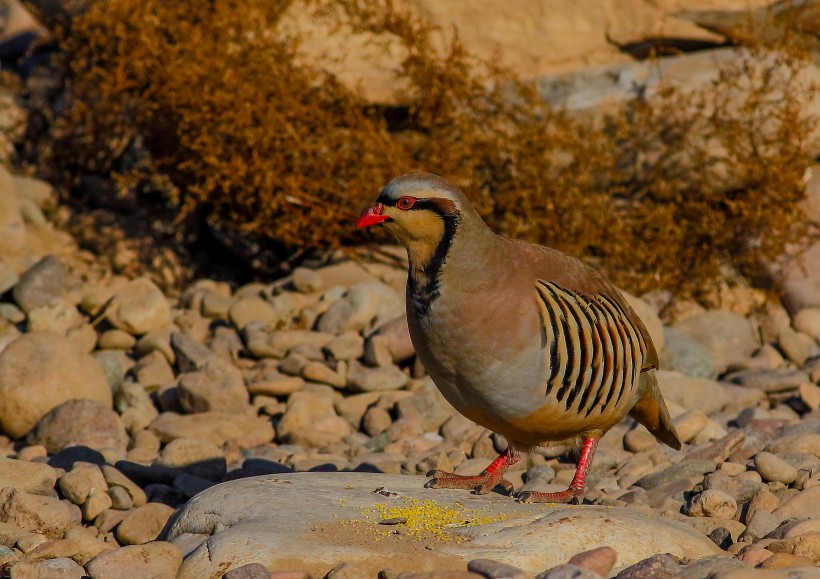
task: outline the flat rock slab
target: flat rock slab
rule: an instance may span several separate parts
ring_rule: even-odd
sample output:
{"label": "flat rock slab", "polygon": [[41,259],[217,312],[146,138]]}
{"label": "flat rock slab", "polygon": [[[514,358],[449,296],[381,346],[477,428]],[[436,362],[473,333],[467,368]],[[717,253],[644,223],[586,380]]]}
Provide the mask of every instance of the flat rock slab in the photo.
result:
{"label": "flat rock slab", "polygon": [[[272,570],[299,570],[322,576],[339,562],[348,562],[365,576],[375,576],[380,569],[411,570],[464,569],[468,560],[485,557],[513,565],[534,574],[567,561],[575,553],[607,545],[618,551],[617,569],[659,553],[694,558],[722,553],[708,538],[684,524],[624,508],[599,506],[523,505],[499,494],[477,496],[464,491],[424,488],[421,477],[363,473],[300,473],[248,477],[217,485],[195,496],[166,528],[161,537],[178,545],[186,555],[177,579],[218,578],[232,568],[257,561]],[[381,524],[391,518],[393,524]]]}

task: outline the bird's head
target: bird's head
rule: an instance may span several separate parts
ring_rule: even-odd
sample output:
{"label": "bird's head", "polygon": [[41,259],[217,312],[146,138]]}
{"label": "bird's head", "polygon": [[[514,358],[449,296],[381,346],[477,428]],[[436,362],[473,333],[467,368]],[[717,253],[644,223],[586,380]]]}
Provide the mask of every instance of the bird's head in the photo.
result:
{"label": "bird's head", "polygon": [[421,253],[432,253],[446,239],[448,243],[452,238],[465,210],[469,205],[463,193],[454,185],[442,178],[435,175],[423,173],[412,173],[394,179],[381,190],[374,204],[361,215],[356,224],[359,228],[382,224],[409,250],[428,250]]}

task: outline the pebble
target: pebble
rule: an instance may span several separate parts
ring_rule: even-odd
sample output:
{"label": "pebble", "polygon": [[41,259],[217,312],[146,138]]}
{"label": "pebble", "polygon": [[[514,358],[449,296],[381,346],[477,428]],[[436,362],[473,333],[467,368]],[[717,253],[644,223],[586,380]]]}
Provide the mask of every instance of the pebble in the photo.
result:
{"label": "pebble", "polygon": [[73,466],[71,470],[60,477],[59,486],[62,495],[76,505],[81,505],[85,503],[92,491],[106,491],[108,487],[106,481],[100,468],[95,464],[78,461]]}
{"label": "pebble", "polygon": [[773,369],[765,369],[745,370],[727,375],[727,379],[746,387],[753,388],[757,388],[767,393],[774,393],[792,390],[799,388],[800,384],[809,381],[809,377],[807,373],[801,370],[785,368],[777,368]]}
{"label": "pebble", "polygon": [[343,388],[347,383],[346,377],[342,373],[335,371],[322,362],[314,361],[309,361],[301,368],[301,375],[304,380],[325,384],[338,388]]}
{"label": "pebble", "polygon": [[203,363],[201,369],[181,374],[178,379],[177,388],[180,405],[185,412],[191,413],[215,411],[230,413],[244,414],[249,412],[250,406],[249,396],[242,373],[237,367],[226,360],[216,357],[212,357]]}
{"label": "pebble", "polygon": [[678,330],[687,334],[699,342],[712,356],[715,368],[715,373],[719,375],[723,373],[733,365],[742,363],[745,359],[749,358],[760,345],[752,324],[744,317],[728,311],[714,310],[689,317],[673,326]]}
{"label": "pebble", "polygon": [[177,438],[166,445],[162,450],[158,459],[155,464],[172,468],[178,468],[184,470],[190,474],[214,481],[220,481],[225,475],[227,471],[226,460],[221,449],[212,443],[196,439],[182,438]]}
{"label": "pebble", "polygon": [[150,502],[137,508],[123,519],[117,528],[116,533],[117,540],[124,545],[141,545],[155,540],[175,510],[171,507],[160,503]]}
{"label": "pebble", "polygon": [[778,340],[778,344],[790,361],[799,366],[803,366],[807,360],[820,354],[820,348],[814,338],[803,333],[788,329],[780,333]]}
{"label": "pebble", "polygon": [[787,500],[780,506],[773,513],[781,522],[794,517],[820,518],[820,486],[816,486],[807,489]]}
{"label": "pebble", "polygon": [[71,559],[66,557],[59,557],[36,562],[22,561],[15,563],[10,570],[12,579],[82,579],[86,576],[83,568],[77,563]]}
{"label": "pebble", "polygon": [[30,494],[13,488],[2,488],[0,492],[0,523],[9,523],[27,531],[39,533],[49,538],[60,539],[72,524],[71,512],[68,506],[56,498]]}
{"label": "pebble", "polygon": [[714,362],[710,353],[700,342],[683,331],[670,327],[664,327],[665,346],[660,352],[660,364],[664,371],[674,371],[695,378],[702,378],[707,379],[712,378],[716,375]]}
{"label": "pebble", "polygon": [[614,548],[607,546],[603,546],[592,550],[579,553],[569,559],[568,564],[577,566],[605,577],[609,576],[617,560],[617,553]]}
{"label": "pebble", "polygon": [[231,322],[239,331],[249,324],[253,322],[269,327],[274,327],[281,319],[279,312],[269,303],[261,297],[255,296],[251,296],[233,301],[228,311],[228,316]]}
{"label": "pebble", "polygon": [[171,578],[175,577],[182,562],[182,554],[176,546],[166,542],[158,541],[135,545],[128,545],[118,549],[102,553],[90,561],[86,566],[86,570],[90,579],[128,579],[138,577],[144,577]]}
{"label": "pebble", "polygon": [[762,452],[755,455],[754,462],[756,470],[765,481],[777,481],[787,485],[791,484],[797,477],[797,470],[788,463],[776,455],[769,452]]}
{"label": "pebble", "polygon": [[69,285],[69,276],[67,268],[57,257],[50,255],[43,258],[28,269],[21,275],[12,292],[12,297],[21,310],[27,313],[36,308],[44,305],[56,298],[63,298]]}
{"label": "pebble", "polygon": [[467,569],[488,579],[527,579],[527,574],[521,570],[511,565],[488,559],[473,559],[467,563]]}
{"label": "pebble", "polygon": [[779,519],[770,512],[763,509],[757,509],[751,517],[746,526],[744,532],[740,535],[740,539],[753,542],[762,539],[778,527],[780,523]]}
{"label": "pebble", "polygon": [[696,437],[708,424],[708,417],[704,412],[697,410],[690,410],[680,415],[672,421],[681,441],[686,442],[690,441]]}
{"label": "pebble", "polygon": [[369,368],[354,361],[352,361],[348,370],[348,377],[347,384],[349,389],[354,392],[367,392],[393,390],[398,390],[406,385],[408,380],[407,375],[395,366],[385,366],[373,368]]}
{"label": "pebble", "polygon": [[277,439],[285,442],[320,447],[340,441],[352,432],[352,428],[348,422],[336,414],[332,400],[321,394],[302,390],[291,395],[288,400],[287,410],[276,427]]}
{"label": "pebble", "polygon": [[110,449],[124,455],[128,442],[128,438],[120,416],[112,409],[110,403],[106,404],[95,400],[73,399],[56,406],[40,419],[29,438],[33,443],[43,445],[51,455],[68,446],[83,446],[102,451]]}
{"label": "pebble", "polygon": [[274,430],[269,420],[264,417],[248,416],[242,416],[241,420],[237,420],[237,415],[219,412],[205,412],[189,415],[182,415],[172,412],[164,412],[147,427],[162,441],[166,443],[177,438],[193,438],[205,441],[220,446],[229,441],[238,441],[242,446],[251,447],[270,442],[274,436]]}
{"label": "pebble", "polygon": [[167,300],[155,283],[146,277],[140,277],[127,283],[115,294],[111,303],[106,311],[107,318],[114,327],[128,332],[134,335],[142,335],[171,324],[171,310]]}
{"label": "pebble", "polygon": [[688,512],[689,516],[730,519],[734,516],[737,510],[737,504],[734,498],[724,491],[713,489],[708,489],[694,496],[689,505]]}
{"label": "pebble", "polygon": [[0,488],[14,488],[31,494],[50,495],[58,478],[58,473],[54,468],[39,462],[27,462],[20,457],[18,452],[18,460],[6,458],[0,458]]}
{"label": "pebble", "polygon": [[384,323],[375,330],[373,336],[379,336],[383,339],[387,349],[394,363],[404,363],[415,355],[415,351],[410,336],[407,322],[406,315],[402,315]]}

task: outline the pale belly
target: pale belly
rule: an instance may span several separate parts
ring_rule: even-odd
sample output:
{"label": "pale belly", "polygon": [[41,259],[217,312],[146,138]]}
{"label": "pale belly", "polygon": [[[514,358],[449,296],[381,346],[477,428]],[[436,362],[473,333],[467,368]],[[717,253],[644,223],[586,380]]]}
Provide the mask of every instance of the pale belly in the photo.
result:
{"label": "pale belly", "polygon": [[499,312],[485,311],[483,316],[462,317],[458,320],[448,319],[450,308],[436,308],[434,303],[429,317],[420,321],[408,315],[411,338],[422,362],[433,380],[446,399],[464,416],[523,447],[570,439],[598,430],[606,431],[624,415],[620,412],[584,417],[570,411],[546,392],[549,363],[548,354],[538,339],[539,329],[531,320],[517,312],[506,310]]}

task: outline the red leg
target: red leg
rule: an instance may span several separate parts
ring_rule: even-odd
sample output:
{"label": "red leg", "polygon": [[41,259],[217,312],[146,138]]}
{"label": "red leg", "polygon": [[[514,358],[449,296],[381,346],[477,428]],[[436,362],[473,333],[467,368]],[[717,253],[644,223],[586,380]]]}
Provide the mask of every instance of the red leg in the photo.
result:
{"label": "red leg", "polygon": [[425,488],[446,488],[472,490],[477,494],[487,494],[498,485],[502,485],[507,493],[512,494],[513,484],[503,478],[504,471],[511,465],[519,461],[521,457],[513,456],[508,449],[506,450],[478,475],[472,476],[464,476],[437,470],[431,471],[426,475],[433,478],[425,484]]}
{"label": "red leg", "polygon": [[551,493],[545,493],[533,491],[524,491],[517,496],[518,502],[525,503],[533,503],[537,502],[548,503],[567,503],[571,501],[575,498],[582,498],[585,489],[586,479],[598,442],[598,438],[586,438],[581,453],[576,471],[572,481],[568,489],[564,491]]}

